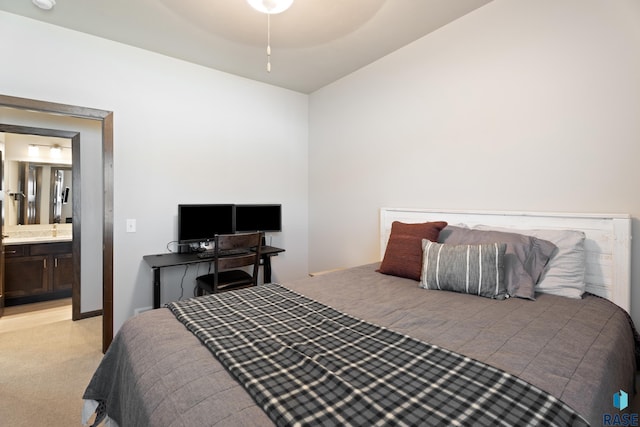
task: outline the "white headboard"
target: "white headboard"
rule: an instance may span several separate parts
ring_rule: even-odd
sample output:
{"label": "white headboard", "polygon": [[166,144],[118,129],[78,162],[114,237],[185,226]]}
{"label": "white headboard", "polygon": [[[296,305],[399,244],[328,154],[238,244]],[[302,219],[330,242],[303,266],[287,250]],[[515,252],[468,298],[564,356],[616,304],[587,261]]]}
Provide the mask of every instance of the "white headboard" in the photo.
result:
{"label": "white headboard", "polygon": [[630,267],[631,263],[631,217],[625,214],[592,214],[494,211],[474,211],[395,208],[382,208],[380,212],[380,238],[381,258],[383,257],[393,221],[412,223],[431,221],[447,221],[450,225],[463,224],[470,227],[481,225],[507,227],[517,229],[560,229],[579,230],[585,232],[586,291],[607,298],[626,310],[630,313],[631,289]]}

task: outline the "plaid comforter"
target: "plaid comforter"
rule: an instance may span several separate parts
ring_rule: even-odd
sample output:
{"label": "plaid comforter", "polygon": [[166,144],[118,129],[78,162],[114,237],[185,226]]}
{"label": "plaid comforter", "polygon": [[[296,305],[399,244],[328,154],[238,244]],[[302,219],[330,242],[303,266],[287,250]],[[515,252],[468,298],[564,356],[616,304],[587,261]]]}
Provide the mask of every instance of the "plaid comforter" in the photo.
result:
{"label": "plaid comforter", "polygon": [[352,317],[275,284],[269,284],[247,289],[167,304],[177,318],[204,343],[277,425],[357,425],[361,426],[404,425],[471,425],[475,426],[572,425],[588,425],[579,415],[553,396],[505,372],[458,354]]}

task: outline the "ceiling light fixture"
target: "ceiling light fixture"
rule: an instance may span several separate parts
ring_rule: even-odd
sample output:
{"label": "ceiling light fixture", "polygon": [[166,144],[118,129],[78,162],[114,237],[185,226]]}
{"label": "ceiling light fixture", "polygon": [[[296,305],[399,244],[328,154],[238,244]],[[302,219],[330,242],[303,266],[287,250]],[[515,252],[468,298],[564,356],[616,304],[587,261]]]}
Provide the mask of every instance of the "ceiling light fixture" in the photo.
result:
{"label": "ceiling light fixture", "polygon": [[28,146],[28,156],[31,157],[37,157],[39,154],[39,147],[36,145],[32,144]]}
{"label": "ceiling light fixture", "polygon": [[288,9],[292,4],[294,0],[246,0],[254,9],[263,13],[270,14],[277,14],[282,12]]}
{"label": "ceiling light fixture", "polygon": [[56,1],[54,0],[32,0],[32,3],[38,7],[45,10],[50,10],[56,5]]}
{"label": "ceiling light fixture", "polygon": [[56,144],[56,145],[51,146],[50,151],[50,157],[55,158],[60,158],[62,154],[62,147]]}
{"label": "ceiling light fixture", "polygon": [[267,71],[271,73],[271,63],[270,59],[271,55],[270,28],[270,16],[273,14],[278,14],[288,9],[292,4],[294,0],[247,0],[247,1],[251,7],[260,12],[267,14]]}

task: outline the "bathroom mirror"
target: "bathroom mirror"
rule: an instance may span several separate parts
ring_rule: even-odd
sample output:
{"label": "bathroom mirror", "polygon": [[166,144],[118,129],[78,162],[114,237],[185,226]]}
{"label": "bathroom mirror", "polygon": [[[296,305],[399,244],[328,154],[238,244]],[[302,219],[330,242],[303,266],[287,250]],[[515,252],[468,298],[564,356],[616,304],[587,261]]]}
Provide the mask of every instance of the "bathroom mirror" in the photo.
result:
{"label": "bathroom mirror", "polygon": [[4,221],[4,226],[39,224],[72,223],[72,169],[70,139],[4,133],[6,158],[3,177],[5,185]]}
{"label": "bathroom mirror", "polygon": [[69,165],[46,164],[30,162],[9,161],[5,168],[6,174],[15,179],[9,179],[8,183],[15,182],[15,185],[10,185],[9,197],[6,203],[5,225],[18,225],[68,223],[72,223],[72,206],[71,202],[72,170]]}
{"label": "bathroom mirror", "polygon": [[50,213],[50,223],[72,223],[72,205],[71,201],[72,193],[71,189],[72,183],[72,168],[68,167],[60,167],[56,166],[51,168],[51,183],[50,188],[51,192]]}

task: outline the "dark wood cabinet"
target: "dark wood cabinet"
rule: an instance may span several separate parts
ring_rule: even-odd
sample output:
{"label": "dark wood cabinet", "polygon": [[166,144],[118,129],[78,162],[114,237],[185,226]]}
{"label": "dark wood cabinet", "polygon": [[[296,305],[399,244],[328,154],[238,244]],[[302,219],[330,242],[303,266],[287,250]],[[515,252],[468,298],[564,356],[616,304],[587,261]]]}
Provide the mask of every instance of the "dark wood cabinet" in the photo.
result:
{"label": "dark wood cabinet", "polygon": [[71,290],[73,281],[73,258],[71,254],[59,254],[54,258],[52,288],[54,291],[65,290]]}
{"label": "dark wood cabinet", "polygon": [[50,243],[15,245],[8,245],[4,247],[5,255],[5,296],[7,305],[13,305],[71,296],[73,277],[73,267],[71,242],[56,242]]}
{"label": "dark wood cabinet", "polygon": [[11,298],[42,294],[49,290],[49,284],[46,266],[47,258],[42,256],[31,257],[31,256],[24,257],[5,257],[5,294],[8,302]]}

